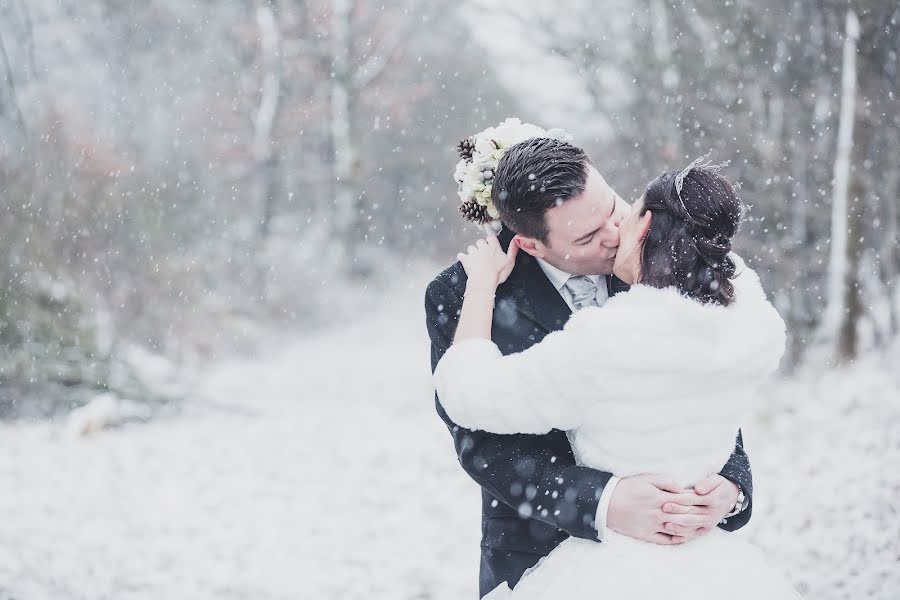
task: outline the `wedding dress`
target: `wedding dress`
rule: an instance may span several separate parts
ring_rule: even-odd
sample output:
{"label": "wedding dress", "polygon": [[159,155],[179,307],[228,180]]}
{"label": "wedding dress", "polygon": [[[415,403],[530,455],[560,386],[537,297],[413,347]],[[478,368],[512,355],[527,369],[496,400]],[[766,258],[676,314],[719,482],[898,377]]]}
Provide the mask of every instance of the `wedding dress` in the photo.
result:
{"label": "wedding dress", "polygon": [[[735,300],[728,307],[704,305],[680,295],[676,288],[659,289],[639,284],[612,298],[601,308],[584,308],[573,315],[562,331],[553,332],[527,351],[503,357],[494,343],[484,339],[470,339],[451,346],[436,368],[435,381],[441,404],[455,423],[467,428],[494,432],[543,434],[554,428],[567,430],[578,463],[624,477],[641,474],[663,474],[685,487],[721,470],[733,451],[736,433],[746,417],[760,384],[777,369],[785,344],[785,324],[765,297],[757,275],[736,257]],[[569,537],[523,577],[512,591],[505,583],[486,596],[489,600],[563,598],[776,600],[799,597],[783,575],[767,563],[761,551],[738,535],[716,528],[707,535],[685,544],[664,546],[641,541],[607,530],[602,542]],[[533,511],[549,510],[553,501],[532,498]]]}

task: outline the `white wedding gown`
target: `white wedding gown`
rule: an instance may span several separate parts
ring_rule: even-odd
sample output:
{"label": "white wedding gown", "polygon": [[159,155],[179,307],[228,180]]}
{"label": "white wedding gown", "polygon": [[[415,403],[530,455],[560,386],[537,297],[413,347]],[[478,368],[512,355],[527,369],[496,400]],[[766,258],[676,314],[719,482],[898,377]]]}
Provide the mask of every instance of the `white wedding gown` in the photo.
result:
{"label": "white wedding gown", "polygon": [[[436,368],[435,380],[440,402],[452,420],[463,427],[501,433],[545,433],[554,428],[567,430],[578,463],[623,477],[650,473],[667,475],[686,487],[721,470],[733,451],[736,434],[761,383],[777,369],[785,344],[785,324],[767,300],[756,275],[737,258],[736,299],[729,307],[701,304],[681,296],[674,288],[660,289],[639,285],[610,299],[603,308],[586,308],[573,315],[562,331],[552,333],[527,351],[503,357],[497,347],[487,339],[467,340],[451,346]],[[490,599],[591,598],[689,600],[778,600],[798,597],[786,578],[766,562],[760,550],[735,534],[717,528],[702,538],[681,545],[661,546],[607,531],[603,543],[569,537],[525,575],[512,591],[505,583],[486,596]],[[534,510],[545,509],[535,497]]]}

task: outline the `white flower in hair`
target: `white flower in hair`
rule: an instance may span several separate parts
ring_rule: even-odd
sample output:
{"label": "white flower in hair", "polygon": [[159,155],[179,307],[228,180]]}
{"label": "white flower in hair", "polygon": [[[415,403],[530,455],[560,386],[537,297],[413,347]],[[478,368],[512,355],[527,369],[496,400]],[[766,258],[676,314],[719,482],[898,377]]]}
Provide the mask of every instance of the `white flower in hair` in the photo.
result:
{"label": "white flower in hair", "polygon": [[497,149],[491,137],[487,137],[493,134],[493,129],[489,129],[482,133],[485,137],[476,136],[475,145],[475,153],[481,158],[489,157]]}
{"label": "white flower in hair", "polygon": [[545,137],[552,139],[556,139],[567,143],[571,143],[573,139],[572,136],[562,129],[560,128],[554,128],[547,131]]}
{"label": "white flower in hair", "polygon": [[506,149],[517,143],[526,139],[537,137],[545,137],[547,132],[540,127],[526,123],[522,123],[518,118],[509,118],[495,128],[494,129],[491,136],[500,149]]}
{"label": "white flower in hair", "polygon": [[458,193],[461,203],[459,209],[465,218],[482,226],[488,232],[498,233],[501,227],[498,212],[491,199],[493,178],[500,160],[506,151],[512,146],[529,139],[539,137],[555,139],[569,143],[573,138],[560,128],[546,130],[533,124],[523,123],[519,118],[508,118],[495,127],[490,127],[472,136],[461,141],[457,147],[461,157],[455,168],[454,178],[458,185]]}
{"label": "white flower in hair", "polygon": [[454,179],[460,184],[465,180],[466,174],[468,170],[468,166],[466,161],[462,160],[457,163],[454,175]]}

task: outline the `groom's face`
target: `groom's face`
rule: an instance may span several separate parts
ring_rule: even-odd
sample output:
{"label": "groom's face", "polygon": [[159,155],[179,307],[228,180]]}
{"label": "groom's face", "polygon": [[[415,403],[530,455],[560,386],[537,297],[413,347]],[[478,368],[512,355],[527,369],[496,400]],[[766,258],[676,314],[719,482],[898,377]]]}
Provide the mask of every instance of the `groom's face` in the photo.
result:
{"label": "groom's face", "polygon": [[546,212],[545,217],[549,232],[546,245],[537,241],[534,248],[536,252],[526,251],[543,259],[558,268],[574,275],[612,274],[619,241],[619,224],[629,213],[629,205],[622,200],[593,166],[588,165],[588,175],[583,193],[559,204]]}

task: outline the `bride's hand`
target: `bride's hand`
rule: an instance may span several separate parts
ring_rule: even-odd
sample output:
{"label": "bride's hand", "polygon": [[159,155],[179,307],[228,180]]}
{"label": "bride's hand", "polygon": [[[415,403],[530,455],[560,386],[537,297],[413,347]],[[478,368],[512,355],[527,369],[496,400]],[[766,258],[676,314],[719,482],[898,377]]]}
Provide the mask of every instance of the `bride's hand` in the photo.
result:
{"label": "bride's hand", "polygon": [[507,280],[515,265],[515,260],[519,249],[516,239],[511,242],[508,253],[504,252],[496,237],[490,237],[479,239],[475,244],[468,247],[467,253],[460,253],[457,257],[464,267],[468,281],[467,286],[473,287],[493,289]]}

